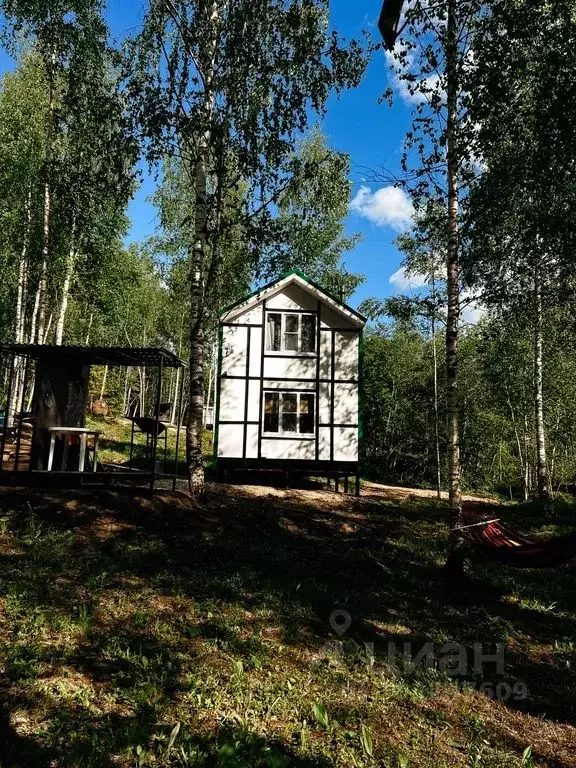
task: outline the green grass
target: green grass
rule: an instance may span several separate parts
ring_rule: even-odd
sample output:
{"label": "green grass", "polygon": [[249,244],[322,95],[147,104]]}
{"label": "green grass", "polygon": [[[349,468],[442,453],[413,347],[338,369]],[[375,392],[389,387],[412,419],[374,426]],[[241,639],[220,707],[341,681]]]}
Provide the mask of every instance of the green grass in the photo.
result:
{"label": "green grass", "polygon": [[[465,585],[451,585],[440,575],[445,542],[444,505],[419,498],[397,503],[378,496],[363,499],[298,491],[288,493],[221,486],[212,489],[200,503],[167,496],[153,500],[106,492],[47,494],[3,491],[0,533],[0,765],[4,768],[148,766],[388,766],[472,766],[488,768],[574,765],[576,682],[576,574],[572,568],[529,573],[476,562]],[[408,663],[389,664],[388,642],[441,643],[505,642],[507,670],[484,680],[488,687],[523,680],[531,693],[527,700],[499,703],[434,669],[412,669]],[[576,525],[575,509],[563,506],[559,520],[553,510],[505,508],[509,521],[532,533],[552,533]],[[328,618],[336,608],[348,611],[353,619],[339,647]]]}
{"label": "green grass", "polygon": [[[106,464],[124,465],[129,462],[132,424],[128,419],[109,417],[88,416],[86,420],[88,426],[101,432],[98,454],[99,460]],[[134,467],[144,469],[150,467],[150,459],[146,453],[146,436],[136,428],[132,461]],[[166,456],[166,468],[168,472],[172,472],[176,453],[176,443],[177,431],[176,427],[168,427],[167,451]],[[178,450],[178,462],[179,472],[185,472],[186,432],[184,425],[180,431]],[[206,457],[211,459],[212,445],[212,432],[205,431],[203,437],[203,446]],[[158,445],[158,460],[162,462],[164,455],[164,441],[161,436]]]}

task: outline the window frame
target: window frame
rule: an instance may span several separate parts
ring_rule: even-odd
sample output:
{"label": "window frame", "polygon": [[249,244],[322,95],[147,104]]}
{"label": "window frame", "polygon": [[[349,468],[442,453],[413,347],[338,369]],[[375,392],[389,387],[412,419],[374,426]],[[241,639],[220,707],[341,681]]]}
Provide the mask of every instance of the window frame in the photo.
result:
{"label": "window frame", "polygon": [[[317,403],[316,392],[312,390],[290,390],[264,389],[262,401],[262,436],[269,438],[288,438],[297,440],[300,439],[316,439],[316,413]],[[282,426],[282,401],[284,395],[296,395],[297,399],[296,404],[296,417],[297,432],[283,431]],[[264,430],[265,419],[266,397],[269,394],[277,394],[279,398],[278,409],[278,432],[268,432]],[[308,396],[312,398],[313,406],[313,432],[300,432],[300,404],[302,395]]]}
{"label": "window frame", "polygon": [[[265,336],[265,354],[275,356],[316,357],[318,353],[318,314],[312,311],[297,312],[288,310],[283,310],[267,309],[266,313],[264,330]],[[314,346],[314,350],[307,352],[302,351],[302,318],[305,316],[314,318],[314,332],[313,336]],[[268,319],[269,315],[280,315],[281,320],[280,331],[280,349],[274,350],[269,348]],[[285,334],[290,333],[294,335],[297,333],[286,331],[286,317],[290,315],[298,319],[297,344],[298,350],[290,350],[285,348]]]}

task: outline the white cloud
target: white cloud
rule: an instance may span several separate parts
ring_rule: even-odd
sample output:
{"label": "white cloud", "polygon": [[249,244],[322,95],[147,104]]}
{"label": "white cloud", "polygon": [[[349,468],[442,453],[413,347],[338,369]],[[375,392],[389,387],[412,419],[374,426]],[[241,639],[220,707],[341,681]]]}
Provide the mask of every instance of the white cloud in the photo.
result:
{"label": "white cloud", "polygon": [[486,307],[476,300],[472,300],[472,294],[468,291],[463,291],[461,295],[461,322],[464,324],[468,324],[473,325],[479,322],[486,313]]}
{"label": "white cloud", "polygon": [[406,74],[412,74],[413,63],[414,57],[409,52],[405,57],[406,66],[402,66],[399,61],[393,53],[386,50],[386,59],[390,69],[389,81],[392,88],[400,97],[403,102],[408,106],[413,106],[428,101],[433,93],[438,92],[442,100],[445,101],[445,94],[444,90],[440,88],[440,77],[438,73],[433,73],[427,77],[414,79],[409,85],[406,79],[402,76]]}
{"label": "white cloud", "polygon": [[373,192],[367,185],[362,185],[351,202],[351,210],[366,218],[377,226],[388,227],[400,232],[408,228],[411,224],[414,212],[412,204],[408,196],[402,189],[392,186],[383,187]]}
{"label": "white cloud", "polygon": [[428,284],[425,276],[421,274],[407,274],[404,267],[401,267],[389,277],[389,284],[398,290],[403,291],[419,289]]}

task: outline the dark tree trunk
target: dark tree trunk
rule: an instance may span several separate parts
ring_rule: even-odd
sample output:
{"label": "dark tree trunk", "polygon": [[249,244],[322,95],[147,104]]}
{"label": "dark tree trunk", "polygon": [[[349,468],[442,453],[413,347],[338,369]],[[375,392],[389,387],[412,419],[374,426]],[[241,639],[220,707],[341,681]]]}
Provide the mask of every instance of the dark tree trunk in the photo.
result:
{"label": "dark tree trunk", "polygon": [[448,225],[447,270],[448,303],[446,337],[446,400],[447,422],[447,455],[449,498],[449,540],[447,569],[454,574],[461,574],[463,570],[464,552],[464,541],[460,530],[462,523],[461,471],[460,450],[460,416],[458,392],[458,352],[460,307],[459,272],[458,180],[459,168],[456,138],[457,120],[457,49],[456,0],[448,0],[447,5],[446,69],[447,79],[447,166],[448,196],[447,205]]}

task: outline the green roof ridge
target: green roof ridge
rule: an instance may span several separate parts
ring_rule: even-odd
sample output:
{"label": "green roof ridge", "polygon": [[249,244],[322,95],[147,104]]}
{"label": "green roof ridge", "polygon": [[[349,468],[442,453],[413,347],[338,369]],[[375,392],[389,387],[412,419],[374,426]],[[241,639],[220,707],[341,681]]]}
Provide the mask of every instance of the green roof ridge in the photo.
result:
{"label": "green roof ridge", "polygon": [[251,292],[242,298],[224,307],[219,313],[219,317],[221,317],[229,312],[233,309],[247,302],[254,297],[272,287],[278,283],[292,276],[297,276],[312,287],[319,291],[340,307],[352,313],[366,323],[366,318],[360,313],[330,293],[321,285],[309,277],[296,267],[291,269],[279,277],[260,287]]}

